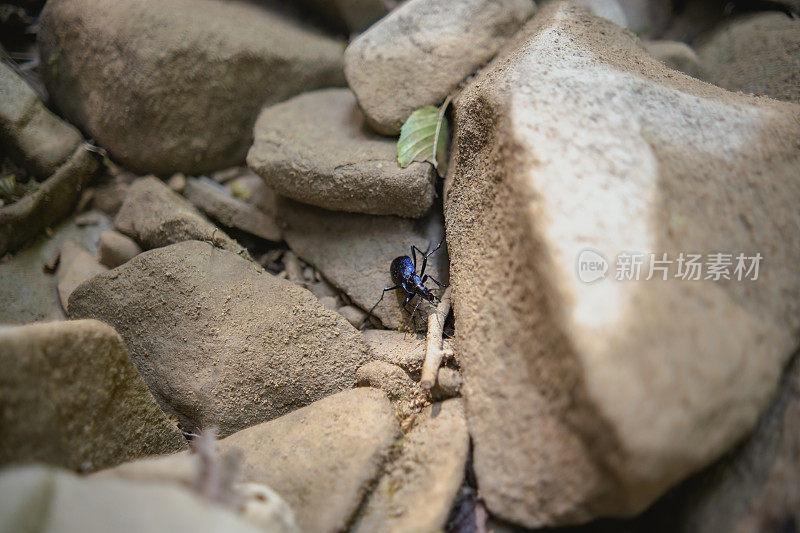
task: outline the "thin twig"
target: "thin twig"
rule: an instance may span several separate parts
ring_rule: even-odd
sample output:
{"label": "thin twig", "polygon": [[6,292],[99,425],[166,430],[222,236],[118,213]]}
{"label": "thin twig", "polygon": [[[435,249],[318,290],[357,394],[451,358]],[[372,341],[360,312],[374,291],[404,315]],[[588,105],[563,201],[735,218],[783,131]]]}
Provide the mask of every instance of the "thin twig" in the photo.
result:
{"label": "thin twig", "polygon": [[442,348],[443,344],[443,326],[451,307],[451,289],[449,286],[445,291],[438,306],[432,307],[428,317],[427,345],[425,359],[422,370],[420,385],[423,389],[429,390],[433,387],[437,380],[438,372],[444,353]]}

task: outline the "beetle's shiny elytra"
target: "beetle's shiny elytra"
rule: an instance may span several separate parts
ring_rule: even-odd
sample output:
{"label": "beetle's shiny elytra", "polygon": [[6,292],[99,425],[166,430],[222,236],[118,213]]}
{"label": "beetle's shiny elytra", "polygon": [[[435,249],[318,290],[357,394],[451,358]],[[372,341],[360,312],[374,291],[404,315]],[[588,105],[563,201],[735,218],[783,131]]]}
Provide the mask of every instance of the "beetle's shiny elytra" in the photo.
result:
{"label": "beetle's shiny elytra", "polygon": [[[440,288],[446,286],[429,275],[425,273],[428,258],[443,246],[441,241],[431,252],[424,252],[412,244],[411,249],[411,256],[401,256],[394,259],[390,266],[390,274],[394,286],[385,288],[380,298],[369,311],[370,315],[383,299],[386,293],[393,290],[402,289],[407,295],[402,307],[404,310],[413,297],[418,295],[419,299],[411,314],[413,319],[417,309],[422,301],[434,302],[438,300],[431,290],[425,286],[426,281],[430,280]],[[423,258],[419,275],[416,271],[417,251]]]}

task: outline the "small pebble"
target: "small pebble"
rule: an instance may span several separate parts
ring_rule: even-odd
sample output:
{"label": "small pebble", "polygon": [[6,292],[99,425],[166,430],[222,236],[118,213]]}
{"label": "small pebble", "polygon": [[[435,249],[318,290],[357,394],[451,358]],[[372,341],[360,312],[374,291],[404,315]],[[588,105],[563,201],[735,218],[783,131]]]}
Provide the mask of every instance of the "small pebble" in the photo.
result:
{"label": "small pebble", "polygon": [[184,192],[186,184],[186,179],[184,174],[180,173],[172,174],[167,183],[170,189],[175,192],[181,194]]}
{"label": "small pebble", "polygon": [[319,303],[330,310],[337,311],[339,307],[339,302],[337,298],[332,296],[325,296],[319,299]]}
{"label": "small pebble", "polygon": [[348,305],[338,309],[338,312],[348,320],[354,327],[359,328],[363,323],[367,317],[367,313],[357,307]]}
{"label": "small pebble", "polygon": [[110,268],[114,268],[128,261],[143,251],[136,242],[128,237],[116,231],[105,231],[100,236],[98,244],[98,254],[100,263]]}
{"label": "small pebble", "polygon": [[96,213],[86,213],[88,214],[81,215],[75,218],[75,224],[80,227],[84,226],[95,225],[99,223],[99,219]]}
{"label": "small pebble", "polygon": [[318,298],[322,298],[327,296],[338,297],[338,292],[334,287],[324,280],[314,283],[308,284],[308,289]]}

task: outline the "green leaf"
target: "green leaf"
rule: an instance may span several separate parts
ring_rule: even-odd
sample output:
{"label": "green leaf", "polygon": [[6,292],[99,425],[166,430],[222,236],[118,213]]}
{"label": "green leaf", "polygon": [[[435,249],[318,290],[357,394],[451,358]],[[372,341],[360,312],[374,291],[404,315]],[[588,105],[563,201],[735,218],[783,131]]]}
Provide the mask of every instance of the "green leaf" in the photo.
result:
{"label": "green leaf", "polygon": [[429,162],[438,170],[440,176],[446,172],[447,159],[448,122],[445,116],[446,109],[450,102],[449,95],[440,107],[430,105],[415,110],[402,126],[400,137],[398,141],[398,162],[403,169],[414,161]]}

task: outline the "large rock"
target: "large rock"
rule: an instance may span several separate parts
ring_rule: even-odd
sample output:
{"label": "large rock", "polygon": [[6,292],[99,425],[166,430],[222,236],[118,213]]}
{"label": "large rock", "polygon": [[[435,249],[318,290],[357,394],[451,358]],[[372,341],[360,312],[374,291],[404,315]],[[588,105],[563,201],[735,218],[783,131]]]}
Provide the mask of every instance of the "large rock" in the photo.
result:
{"label": "large rock", "polygon": [[49,3],[42,13],[38,42],[41,50],[43,75],[55,103],[71,121],[79,125],[112,153],[113,159],[138,172],[168,175],[174,172],[200,173],[242,162],[251,140],[252,125],[260,108],[308,89],[342,83],[342,44],[302,28],[251,2],[215,0],[136,0],[121,4],[113,0],[61,0]]}
{"label": "large rock", "polygon": [[[750,431],[775,390],[780,371],[795,346],[800,317],[800,232],[800,179],[800,106],[730,93],[671,70],[649,56],[630,33],[573,7],[555,3],[537,16],[512,46],[466,88],[457,101],[453,164],[445,194],[445,211],[451,258],[456,337],[478,484],[491,513],[529,527],[580,522],[602,515],[637,514],[670,486],[714,460]],[[643,261],[641,281],[616,280],[616,272],[626,273],[625,252],[631,250],[677,261],[680,252],[701,253],[713,267],[715,253],[731,253],[730,280],[675,280],[677,266],[647,282],[649,259]],[[757,280],[736,281],[736,253],[763,254]],[[587,265],[597,267],[606,277],[584,284],[576,274]]]}
{"label": "large rock", "polygon": [[237,253],[245,249],[207,219],[193,206],[183,198],[169,189],[163,182],[152,176],[136,180],[129,188],[122,205],[114,221],[116,229],[135,240],[145,248],[150,249],[189,240],[197,240],[207,242],[217,247]]}
{"label": "large rock", "polygon": [[24,249],[0,262],[0,324],[23,324],[45,320],[57,320],[66,318],[60,302],[56,276],[45,271],[45,267],[56,259],[63,243],[71,239],[91,253],[97,252],[96,244],[101,233],[111,227],[111,221],[100,212],[89,212],[97,217],[98,223],[93,225],[80,226],[75,223],[76,216],[53,228],[51,236],[43,236]]}
{"label": "large rock", "polygon": [[782,12],[771,12],[736,19],[702,40],[696,47],[706,73],[704,79],[729,90],[765,94],[777,99],[800,103],[800,23]]}
{"label": "large rock", "polygon": [[[390,263],[396,256],[411,255],[410,245],[414,244],[424,251],[430,243],[431,249],[444,239],[441,216],[433,212],[424,219],[414,220],[393,217],[333,212],[282,198],[278,205],[278,216],[286,241],[295,252],[322,272],[327,280],[343,291],[362,309],[369,310],[381,297],[383,289],[394,285],[389,272]],[[409,313],[400,310],[406,296],[403,290],[388,292],[373,312],[385,326],[392,329],[411,324]],[[428,259],[426,272],[443,283],[447,282],[447,252],[444,246]]]}
{"label": "large rock", "polygon": [[186,443],[179,430],[161,410],[131,361],[122,339],[110,326],[94,320],[56,322],[14,327],[0,327],[0,361],[3,371],[0,377],[0,464],[40,461],[73,469],[92,470],[114,465],[140,456],[171,452],[184,448]]}
{"label": "large rock", "polygon": [[45,181],[36,189],[28,193],[21,199],[11,205],[0,207],[0,256],[18,249],[34,238],[46,228],[59,222],[71,212],[77,203],[84,188],[100,167],[95,155],[79,146],[65,162]]}
{"label": "large rock", "polygon": [[239,449],[243,455],[243,479],[266,484],[278,492],[292,507],[301,530],[309,533],[345,531],[352,516],[377,476],[399,432],[398,424],[390,404],[382,392],[371,388],[360,388],[342,392],[319,401],[280,418],[236,433],[219,442],[221,451]]}
{"label": "large rock", "polygon": [[364,510],[352,529],[356,532],[379,532],[416,531],[424,532],[443,531],[456,496],[464,478],[469,448],[469,441],[462,400],[454,399],[428,406],[416,420],[414,426],[403,438],[398,458],[391,464],[366,503]]}
{"label": "large rock", "polygon": [[17,162],[31,172],[41,177],[47,177],[71,155],[82,140],[80,132],[73,126],[63,121],[44,106],[31,87],[8,66],[0,61],[0,94],[4,95],[0,101],[0,144]]}
{"label": "large rock", "polygon": [[144,252],[118,268],[95,277],[77,288],[70,297],[68,312],[73,317],[97,317],[115,326],[131,351],[131,356],[160,405],[179,420],[184,429],[193,432],[216,424],[222,436],[275,417],[353,385],[357,368],[369,357],[360,334],[340,315],[321,306],[311,292],[267,273],[243,257],[194,240]]}
{"label": "large rock", "polygon": [[404,169],[397,163],[397,140],[380,137],[367,128],[351,91],[347,89],[329,89],[304,94],[266,109],[261,113],[255,127],[255,142],[248,155],[248,164],[278,194],[327,209],[381,215],[389,214],[417,218],[425,215],[433,204],[435,171],[428,162],[415,162]]}
{"label": "large rock", "polygon": [[413,111],[425,105],[438,105],[453,91],[462,80],[490,59],[530,16],[534,9],[532,0],[410,0],[382,19],[350,44],[345,51],[345,75],[370,125],[381,134],[398,135],[403,124]]}
{"label": "large rock", "polygon": [[680,486],[644,516],[643,525],[658,531],[674,531],[690,533],[721,531],[744,533],[755,531],[791,531],[791,527],[800,524],[800,356],[796,356],[784,374],[778,396],[759,422],[755,432],[733,451],[713,466]]}
{"label": "large rock", "polygon": [[262,528],[239,517],[234,510],[212,504],[193,491],[173,484],[148,483],[109,478],[83,478],[68,472],[42,466],[31,466],[7,470],[0,474],[0,530],[11,532],[41,531],[51,533],[99,533],[111,531],[122,533],[138,533],[144,531],[159,533],[171,533],[175,531],[249,533],[295,533],[294,529],[282,529],[278,527]]}

